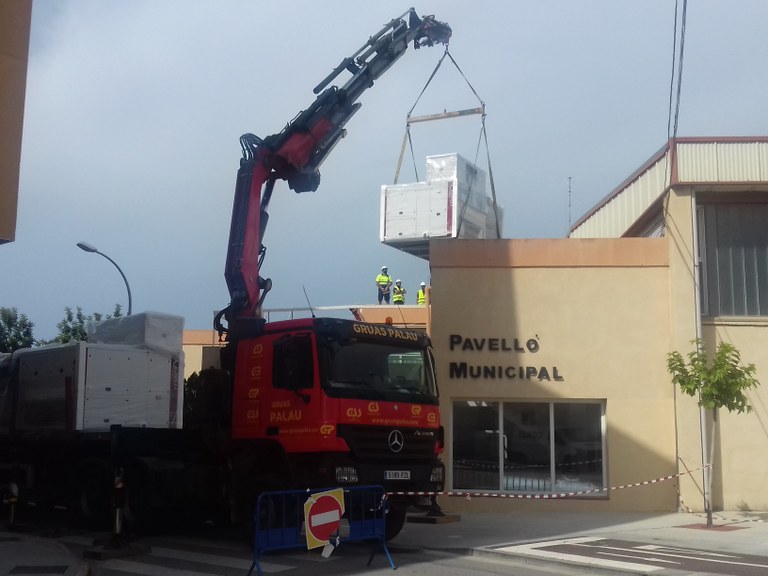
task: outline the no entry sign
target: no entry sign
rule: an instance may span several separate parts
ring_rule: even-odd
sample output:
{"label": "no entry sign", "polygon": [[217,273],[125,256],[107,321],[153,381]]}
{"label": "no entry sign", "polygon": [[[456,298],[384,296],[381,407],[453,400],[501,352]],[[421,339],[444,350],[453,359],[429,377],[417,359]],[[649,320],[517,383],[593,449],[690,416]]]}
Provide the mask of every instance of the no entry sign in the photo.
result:
{"label": "no entry sign", "polygon": [[304,505],[307,548],[311,549],[327,544],[332,534],[338,530],[344,511],[344,499],[343,488],[311,494]]}

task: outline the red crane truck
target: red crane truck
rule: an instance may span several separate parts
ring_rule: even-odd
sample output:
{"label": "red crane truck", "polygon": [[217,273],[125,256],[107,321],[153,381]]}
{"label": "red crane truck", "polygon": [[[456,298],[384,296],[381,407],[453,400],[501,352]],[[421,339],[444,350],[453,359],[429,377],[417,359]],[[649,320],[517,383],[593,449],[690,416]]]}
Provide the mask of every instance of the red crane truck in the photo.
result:
{"label": "red crane truck", "polygon": [[[419,17],[413,9],[385,25],[354,54],[343,60],[314,90],[317,99],[279,133],[262,139],[248,133],[240,138],[243,153],[237,178],[225,274],[231,303],[215,317],[214,326],[225,339],[219,371],[205,370],[190,383],[182,403],[181,352],[165,346],[165,330],[159,348],[151,338],[127,346],[121,341],[90,342],[21,351],[0,360],[0,482],[20,487],[22,498],[53,503],[64,501],[91,524],[110,517],[115,472],[124,491],[124,518],[140,526],[160,507],[174,505],[218,518],[249,522],[257,494],[266,490],[382,483],[391,494],[386,533],[391,539],[403,528],[407,507],[418,500],[412,493],[442,491],[445,471],[439,457],[444,441],[430,340],[424,332],[334,318],[310,318],[267,323],[260,312],[273,282],[261,276],[268,202],[278,179],[297,192],[316,191],[320,181],[318,167],[345,133],[344,126],[361,105],[356,100],[408,49],[448,42],[452,29],[432,16]],[[152,314],[108,321],[114,323],[153,323]],[[345,70],[352,75],[341,87],[330,85]]]}

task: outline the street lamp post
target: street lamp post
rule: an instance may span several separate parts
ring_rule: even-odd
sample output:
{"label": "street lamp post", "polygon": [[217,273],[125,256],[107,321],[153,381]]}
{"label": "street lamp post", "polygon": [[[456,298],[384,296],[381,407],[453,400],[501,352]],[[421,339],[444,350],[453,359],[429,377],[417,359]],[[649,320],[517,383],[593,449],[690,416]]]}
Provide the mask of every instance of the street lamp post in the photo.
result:
{"label": "street lamp post", "polygon": [[130,316],[132,311],[132,299],[131,290],[127,279],[121,268],[119,266],[112,258],[101,252],[96,247],[84,242],[78,242],[76,246],[84,251],[101,255],[114,265],[122,276],[126,286],[128,294],[128,307],[127,316]]}

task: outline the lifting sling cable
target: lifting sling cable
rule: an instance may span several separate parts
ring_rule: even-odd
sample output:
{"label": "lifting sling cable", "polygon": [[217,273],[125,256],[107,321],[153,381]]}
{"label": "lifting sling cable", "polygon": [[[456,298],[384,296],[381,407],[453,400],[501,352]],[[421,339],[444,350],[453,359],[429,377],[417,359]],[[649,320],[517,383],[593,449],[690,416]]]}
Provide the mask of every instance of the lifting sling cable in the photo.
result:
{"label": "lifting sling cable", "polygon": [[[491,191],[495,225],[497,239],[501,238],[495,187],[485,124],[485,104],[449,51],[448,45],[422,90],[407,115],[406,129],[402,144],[394,181],[396,185],[399,177],[407,140],[411,154],[416,178],[418,182],[418,174],[410,129],[412,113],[445,59],[447,55],[480,103],[480,109],[465,110],[432,117],[422,117],[423,120],[462,116],[467,114],[478,113],[482,114],[480,138],[485,144],[488,167],[488,173]],[[469,197],[468,193],[467,200],[462,207],[458,233],[460,232],[461,224]],[[478,143],[475,160],[476,165],[479,152],[480,140]]]}
{"label": "lifting sling cable", "polygon": [[485,126],[485,116],[483,116],[482,127],[482,133],[485,141],[485,145],[488,164],[489,181],[492,195],[492,204],[494,212],[494,217],[497,239],[501,239],[499,216],[497,204],[496,192],[493,175],[491,161],[488,144],[487,134]]}
{"label": "lifting sling cable", "polygon": [[[474,164],[477,165],[481,141],[484,141],[485,145],[488,165],[488,171],[492,197],[492,205],[494,213],[494,219],[496,235],[496,239],[501,239],[500,227],[499,223],[498,212],[496,201],[496,194],[490,156],[488,149],[487,133],[485,125],[485,113],[482,118],[481,128],[475,155]],[[460,233],[461,227],[469,200],[471,194],[471,190],[474,180],[471,181],[466,200],[461,208],[460,216],[458,224],[457,237]]]}
{"label": "lifting sling cable", "polygon": [[[467,78],[458,64],[448,50],[447,45],[445,54],[447,54],[456,68],[480,103],[483,109],[480,138],[484,139],[488,164],[489,179],[492,195],[492,201],[497,239],[501,239],[496,198],[495,187],[487,138],[487,134],[485,126],[485,104]],[[467,199],[462,208],[461,215],[458,226],[457,237],[460,231],[470,194],[471,190],[471,183],[470,190],[467,195]],[[475,166],[477,163],[477,157],[479,154],[480,141],[476,149]]]}
{"label": "lifting sling cable", "polygon": [[[472,192],[472,188],[475,182],[474,176],[470,181],[465,200],[461,206],[458,220],[457,237],[460,236],[461,229]],[[479,155],[480,145],[482,141],[482,135],[485,116],[483,116],[481,131],[478,138],[475,155],[473,162],[474,166],[477,166],[477,160]]]}
{"label": "lifting sling cable", "polygon": [[418,182],[418,170],[416,164],[410,130],[410,124],[406,124],[406,129],[401,147],[401,149],[393,184],[397,184],[399,178],[401,166],[405,151],[406,143],[408,143],[411,154],[416,181]]}
{"label": "lifting sling cable", "polygon": [[404,153],[406,140],[409,142],[416,179],[418,182],[418,172],[416,166],[415,156],[413,152],[413,147],[410,132],[410,118],[413,111],[442,64],[445,57],[448,53],[448,48],[446,44],[446,49],[432,72],[413,105],[407,114],[406,128],[394,180],[394,184],[397,184],[399,177],[401,167]]}
{"label": "lifting sling cable", "polygon": [[456,62],[452,55],[448,51],[447,45],[446,47],[445,54],[448,55],[454,65],[464,79],[467,84],[480,103],[484,108],[484,103],[477,93]]}
{"label": "lifting sling cable", "polygon": [[[410,139],[410,125],[407,124],[402,143],[398,162],[394,179],[393,184],[397,184],[399,177],[400,173],[400,169],[405,150],[406,144],[408,141],[411,145],[412,150],[412,143]],[[414,162],[414,170],[416,170],[415,161]],[[413,151],[412,154],[413,157]]]}

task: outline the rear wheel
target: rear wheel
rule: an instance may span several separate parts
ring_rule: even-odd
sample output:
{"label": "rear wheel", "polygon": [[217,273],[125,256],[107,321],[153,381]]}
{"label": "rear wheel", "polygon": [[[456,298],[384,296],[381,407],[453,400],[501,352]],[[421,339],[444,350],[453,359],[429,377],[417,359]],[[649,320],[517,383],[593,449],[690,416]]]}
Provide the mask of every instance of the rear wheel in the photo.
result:
{"label": "rear wheel", "polygon": [[113,480],[110,466],[103,460],[91,460],[83,463],[79,468],[75,477],[72,501],[72,509],[77,520],[88,528],[101,529],[109,526],[112,509]]}

